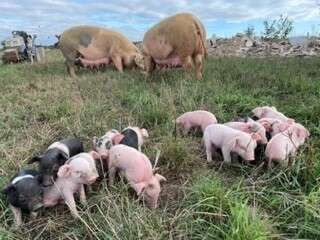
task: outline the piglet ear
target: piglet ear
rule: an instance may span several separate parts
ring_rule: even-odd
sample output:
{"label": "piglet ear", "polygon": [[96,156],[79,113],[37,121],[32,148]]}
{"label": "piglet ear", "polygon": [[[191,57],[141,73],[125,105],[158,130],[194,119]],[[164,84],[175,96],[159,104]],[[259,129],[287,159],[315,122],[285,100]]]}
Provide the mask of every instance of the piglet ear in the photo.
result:
{"label": "piglet ear", "polygon": [[284,122],[282,122],[279,124],[279,128],[280,132],[282,132],[288,129],[289,126],[288,123]]}
{"label": "piglet ear", "polygon": [[133,187],[136,192],[138,196],[141,195],[141,194],[144,190],[146,186],[147,185],[143,182],[135,184],[134,183]]}
{"label": "piglet ear", "polygon": [[65,177],[69,176],[71,172],[71,168],[70,165],[66,164],[65,164],[61,166],[58,171],[57,176],[60,177]]}
{"label": "piglet ear", "polygon": [[32,158],[26,163],[31,164],[35,162],[40,162],[41,158],[43,157],[41,156],[36,156]]}
{"label": "piglet ear", "polygon": [[89,153],[94,160],[96,160],[100,159],[100,154],[95,151],[93,151],[89,152]]}
{"label": "piglet ear", "polygon": [[288,118],[286,122],[286,123],[290,125],[295,123],[295,120],[291,118]]}
{"label": "piglet ear", "polygon": [[263,116],[264,111],[262,107],[258,107],[252,110],[252,111],[255,116],[259,118],[262,118]]}
{"label": "piglet ear", "polygon": [[119,142],[123,139],[124,135],[120,133],[117,133],[112,139],[113,145],[116,145],[121,143]]}
{"label": "piglet ear", "polygon": [[160,182],[165,181],[167,181],[167,179],[163,176],[159,174],[156,174],[154,175],[156,179]]}
{"label": "piglet ear", "polygon": [[271,124],[267,121],[259,121],[260,124],[268,131],[270,131],[272,129]]}
{"label": "piglet ear", "polygon": [[148,131],[144,128],[142,128],[141,131],[142,136],[146,138],[150,137],[149,136]]}
{"label": "piglet ear", "polygon": [[271,106],[271,109],[275,111],[279,111],[275,108],[277,107]]}
{"label": "piglet ear", "polygon": [[258,141],[261,140],[261,136],[260,135],[256,133],[252,133],[251,136],[254,140]]}
{"label": "piglet ear", "polygon": [[13,191],[15,191],[17,189],[13,186],[15,185],[10,184],[0,192],[6,195],[10,192]]}
{"label": "piglet ear", "polygon": [[259,129],[257,124],[253,121],[254,122],[249,122],[248,125],[249,130],[252,132],[257,132]]}

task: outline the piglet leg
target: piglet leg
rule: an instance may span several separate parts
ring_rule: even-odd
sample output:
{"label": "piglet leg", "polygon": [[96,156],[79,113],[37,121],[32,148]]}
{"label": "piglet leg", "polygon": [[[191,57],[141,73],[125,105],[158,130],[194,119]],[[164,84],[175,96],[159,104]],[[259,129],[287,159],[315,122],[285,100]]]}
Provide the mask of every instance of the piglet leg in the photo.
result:
{"label": "piglet leg", "polygon": [[13,206],[10,203],[9,207],[12,211],[14,215],[14,218],[16,226],[18,227],[22,225],[21,209],[19,208],[17,208]]}
{"label": "piglet leg", "polygon": [[231,159],[230,148],[227,146],[223,146],[221,149],[223,155],[224,161],[226,164],[231,164]]}
{"label": "piglet leg", "polygon": [[80,216],[76,208],[75,200],[72,192],[67,191],[63,193],[63,197],[65,201],[65,202],[69,208],[71,212],[74,217],[79,218]]}
{"label": "piglet leg", "polygon": [[87,203],[85,191],[83,183],[80,188],[80,202],[84,205]]}
{"label": "piglet leg", "polygon": [[205,142],[204,140],[206,150],[207,160],[208,163],[212,162],[212,145],[210,141],[207,141],[205,138]]}
{"label": "piglet leg", "polygon": [[108,169],[109,177],[109,186],[112,186],[113,185],[116,172],[116,168],[112,167]]}

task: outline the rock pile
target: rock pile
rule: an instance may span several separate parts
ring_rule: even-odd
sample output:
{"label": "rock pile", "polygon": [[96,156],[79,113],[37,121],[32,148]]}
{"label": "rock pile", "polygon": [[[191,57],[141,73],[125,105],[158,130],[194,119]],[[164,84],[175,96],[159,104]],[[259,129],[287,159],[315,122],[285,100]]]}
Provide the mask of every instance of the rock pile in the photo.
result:
{"label": "rock pile", "polygon": [[209,55],[218,56],[237,56],[244,57],[248,56],[259,57],[275,56],[288,57],[301,57],[320,56],[320,39],[316,39],[310,40],[308,44],[300,45],[294,45],[287,41],[266,41],[256,38],[254,39],[242,34],[238,34],[231,38],[226,39],[222,38],[216,39],[211,39],[207,40],[208,52]]}

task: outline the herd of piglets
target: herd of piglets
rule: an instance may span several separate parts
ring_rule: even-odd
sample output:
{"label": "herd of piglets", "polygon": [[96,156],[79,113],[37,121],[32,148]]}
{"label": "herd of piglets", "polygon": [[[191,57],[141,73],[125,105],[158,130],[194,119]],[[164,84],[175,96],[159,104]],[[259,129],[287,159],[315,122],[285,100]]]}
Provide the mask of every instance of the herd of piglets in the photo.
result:
{"label": "herd of piglets", "polygon": [[231,164],[231,153],[234,153],[241,157],[245,162],[251,162],[255,160],[255,150],[258,145],[266,145],[265,151],[265,155],[268,167],[271,168],[274,161],[283,166],[288,166],[289,162],[289,157],[295,155],[298,148],[303,145],[310,135],[309,131],[305,127],[298,123],[293,119],[287,117],[282,113],[278,111],[275,107],[264,106],[253,109],[252,112],[256,121],[250,118],[238,121],[230,122],[218,125],[216,117],[212,113],[205,111],[199,111],[187,112],[183,114],[176,119],[176,127],[184,134],[188,133],[191,129],[200,129],[203,133],[203,141],[205,148],[208,162],[212,162],[212,156],[215,156],[217,148],[221,150],[224,163]]}
{"label": "herd of piglets", "polygon": [[[117,172],[126,179],[128,184],[145,203],[151,209],[157,208],[159,195],[161,190],[160,182],[167,180],[162,175],[155,173],[158,168],[152,165],[148,157],[141,152],[141,147],[149,135],[147,129],[136,127],[127,127],[120,132],[113,128],[100,138],[94,137],[92,142],[93,150],[89,152],[84,152],[84,148],[79,139],[65,139],[51,144],[43,154],[33,157],[28,163],[38,163],[38,170],[22,170],[15,175],[3,192],[8,198],[10,208],[14,215],[16,226],[22,225],[22,212],[29,212],[32,216],[36,216],[39,209],[43,207],[52,207],[60,203],[65,203],[74,217],[80,217],[76,207],[75,194],[79,195],[80,202],[86,205],[86,196],[85,185],[89,191],[90,186],[98,180],[108,176],[109,186],[113,185]],[[265,106],[252,109],[255,120],[248,118],[222,124],[218,124],[216,117],[212,113],[202,110],[184,113],[175,120],[176,128],[185,135],[193,129],[200,129],[203,134],[203,141],[206,151],[207,161],[211,162],[218,149],[221,150],[224,163],[230,164],[232,159],[231,154],[237,154],[246,162],[251,162],[255,160],[255,148],[259,145],[265,145],[265,155],[268,167],[272,167],[272,163],[276,162],[284,167],[289,165],[289,157],[295,155],[299,147],[303,145],[310,135],[309,131],[293,119],[287,117],[274,107]],[[156,154],[155,166],[160,155]]]}
{"label": "herd of piglets", "polygon": [[113,185],[114,179],[117,172],[126,179],[128,183],[149,208],[153,209],[157,207],[159,195],[161,190],[160,182],[167,180],[159,174],[155,173],[156,169],[152,166],[148,157],[141,152],[141,147],[145,140],[149,135],[146,129],[135,127],[129,127],[120,132],[114,129],[110,130],[103,136],[99,138],[94,137],[93,142],[93,151],[88,152],[84,152],[83,144],[76,138],[63,139],[50,145],[44,153],[34,157],[27,163],[31,164],[37,162],[39,166],[38,171],[34,170],[22,170],[13,177],[7,187],[2,191],[8,198],[10,208],[14,214],[15,224],[19,227],[22,223],[22,212],[31,213],[32,216],[37,216],[38,210],[44,207],[52,207],[60,203],[65,203],[68,207],[74,217],[80,217],[76,206],[75,195],[78,195],[81,203],[86,205],[86,196],[85,185],[89,191],[91,185],[108,174],[109,178],[109,186]]}

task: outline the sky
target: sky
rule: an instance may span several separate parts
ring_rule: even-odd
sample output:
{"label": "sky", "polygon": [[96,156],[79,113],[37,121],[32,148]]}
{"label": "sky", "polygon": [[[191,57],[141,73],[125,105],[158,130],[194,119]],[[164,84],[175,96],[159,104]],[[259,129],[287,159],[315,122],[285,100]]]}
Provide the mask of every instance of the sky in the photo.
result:
{"label": "sky", "polygon": [[133,41],[141,40],[145,31],[162,19],[171,15],[182,12],[189,12],[194,14],[199,17],[205,26],[209,37],[214,34],[221,37],[229,37],[239,32],[243,32],[248,26],[253,26],[259,36],[263,31],[263,21],[277,18],[282,14],[289,17],[294,23],[294,29],[291,35],[296,36],[311,34],[320,34],[320,0],[222,0],[160,0],[156,1],[150,0],[61,0],[0,0],[0,41],[10,37],[12,30],[24,30],[30,33],[38,35],[38,43],[47,45],[56,42],[55,34],[59,34],[70,27],[78,25],[92,25],[106,27],[122,33]]}

